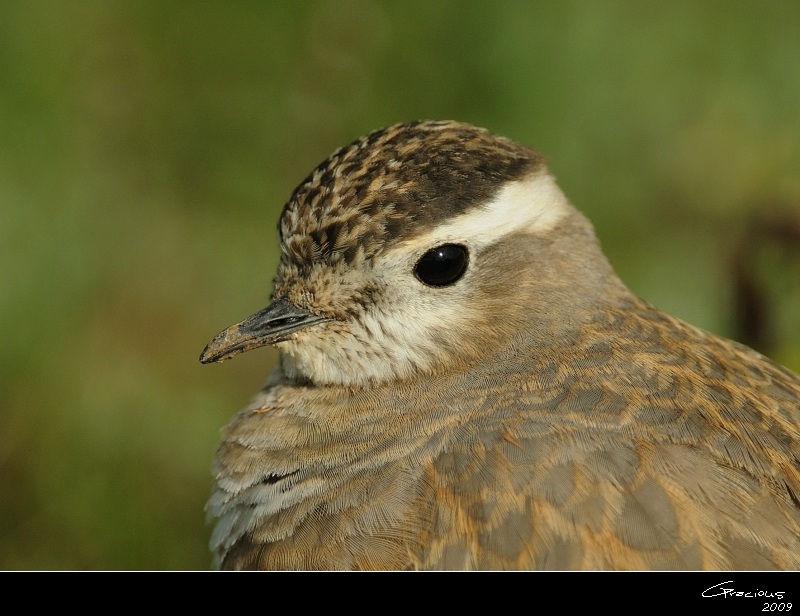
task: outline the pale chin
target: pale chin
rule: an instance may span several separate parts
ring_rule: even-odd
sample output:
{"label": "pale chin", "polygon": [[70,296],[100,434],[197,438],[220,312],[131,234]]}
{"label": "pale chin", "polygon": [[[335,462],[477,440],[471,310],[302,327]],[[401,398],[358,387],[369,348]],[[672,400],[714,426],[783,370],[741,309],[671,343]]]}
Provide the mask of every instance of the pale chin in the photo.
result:
{"label": "pale chin", "polygon": [[275,345],[281,351],[280,364],[284,376],[290,380],[310,382],[319,386],[359,387],[378,384],[394,380],[402,380],[412,376],[414,363],[402,361],[404,358],[391,357],[377,358],[374,353],[367,359],[348,357],[334,349],[322,349],[306,344],[298,344],[294,341],[285,341]]}
{"label": "pale chin", "polygon": [[325,352],[310,345],[299,345],[290,341],[286,341],[276,345],[281,352],[280,362],[283,373],[289,380],[308,381],[314,384],[322,386],[349,385],[358,380],[354,369],[343,372],[338,367]]}

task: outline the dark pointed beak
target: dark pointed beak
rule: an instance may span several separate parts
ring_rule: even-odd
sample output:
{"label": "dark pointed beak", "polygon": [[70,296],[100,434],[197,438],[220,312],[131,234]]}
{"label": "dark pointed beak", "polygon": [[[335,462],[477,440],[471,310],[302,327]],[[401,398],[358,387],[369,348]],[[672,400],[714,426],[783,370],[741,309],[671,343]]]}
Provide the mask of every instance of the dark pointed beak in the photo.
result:
{"label": "dark pointed beak", "polygon": [[285,340],[293,333],[310,326],[330,319],[297,307],[285,298],[281,298],[274,301],[264,309],[241,322],[226,329],[215,336],[200,355],[200,362],[204,364],[224,361],[246,351]]}

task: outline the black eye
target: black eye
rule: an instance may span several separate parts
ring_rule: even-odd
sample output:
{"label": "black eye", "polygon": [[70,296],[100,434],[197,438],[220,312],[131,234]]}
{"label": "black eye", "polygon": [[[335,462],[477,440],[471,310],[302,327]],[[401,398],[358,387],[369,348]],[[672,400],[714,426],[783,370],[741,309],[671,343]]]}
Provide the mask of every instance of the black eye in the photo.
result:
{"label": "black eye", "polygon": [[420,281],[430,286],[439,287],[449,285],[460,279],[466,270],[468,262],[468,255],[467,250],[464,246],[453,244],[446,244],[432,249],[425,253],[415,266],[415,274]]}

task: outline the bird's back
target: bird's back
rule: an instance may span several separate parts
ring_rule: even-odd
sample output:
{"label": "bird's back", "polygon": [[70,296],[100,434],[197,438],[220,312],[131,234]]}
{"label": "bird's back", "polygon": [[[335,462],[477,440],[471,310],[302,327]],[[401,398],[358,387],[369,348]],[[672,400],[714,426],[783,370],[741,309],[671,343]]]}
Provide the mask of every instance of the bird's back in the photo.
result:
{"label": "bird's back", "polygon": [[800,569],[800,378],[741,345],[717,338],[668,316],[631,296],[618,305],[603,307],[569,336],[542,348],[541,339],[524,332],[487,361],[442,375],[365,389],[289,383],[278,370],[262,393],[232,421],[218,452],[217,487],[208,508],[219,520],[212,542],[224,568],[318,569],[428,568],[447,569]]}

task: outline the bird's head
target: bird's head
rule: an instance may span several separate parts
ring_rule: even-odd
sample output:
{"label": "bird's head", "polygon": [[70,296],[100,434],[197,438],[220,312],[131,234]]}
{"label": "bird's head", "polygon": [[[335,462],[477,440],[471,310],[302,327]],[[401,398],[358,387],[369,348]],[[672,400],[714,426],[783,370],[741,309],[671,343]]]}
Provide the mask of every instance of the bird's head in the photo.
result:
{"label": "bird's head", "polygon": [[463,367],[526,332],[545,341],[611,287],[620,287],[595,241],[590,224],[567,202],[538,153],[479,128],[454,122],[424,121],[400,124],[376,131],[335,152],[296,187],[279,220],[281,255],[270,306],[216,336],[200,356],[203,363],[221,361],[253,348],[272,343],[280,349],[284,375],[317,384],[356,386],[391,381]]}

